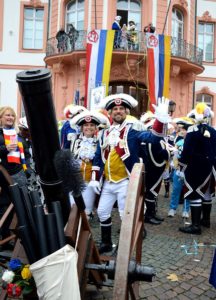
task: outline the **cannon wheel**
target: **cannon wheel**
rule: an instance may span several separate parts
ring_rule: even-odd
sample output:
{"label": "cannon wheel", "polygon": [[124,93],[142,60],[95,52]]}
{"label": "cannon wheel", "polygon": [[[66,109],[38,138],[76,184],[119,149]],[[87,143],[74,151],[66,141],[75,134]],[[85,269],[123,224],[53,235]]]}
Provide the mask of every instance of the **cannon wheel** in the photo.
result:
{"label": "cannon wheel", "polygon": [[143,195],[144,191],[144,165],[141,163],[136,163],[133,167],[129,182],[125,208],[124,212],[124,216],[122,221],[119,241],[118,252],[116,262],[116,267],[114,283],[113,295],[113,299],[117,300],[136,299],[138,298],[139,286],[139,282],[133,283],[128,282],[128,266],[130,260],[135,260],[137,263],[141,263],[142,253],[142,245],[144,225],[144,199]]}

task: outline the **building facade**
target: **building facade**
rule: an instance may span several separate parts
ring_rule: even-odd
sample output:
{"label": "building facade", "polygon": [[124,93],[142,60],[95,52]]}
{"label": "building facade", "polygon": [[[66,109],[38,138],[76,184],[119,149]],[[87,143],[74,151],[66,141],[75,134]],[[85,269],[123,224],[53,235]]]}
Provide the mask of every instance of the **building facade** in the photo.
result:
{"label": "building facade", "polygon": [[16,74],[21,71],[32,68],[43,67],[45,66],[44,59],[47,39],[48,7],[48,0],[0,0],[0,106],[8,105],[13,107],[20,117],[23,113],[23,109],[16,81]]}
{"label": "building facade", "polygon": [[[15,78],[19,71],[31,68],[48,66],[52,73],[54,101],[58,119],[63,118],[63,110],[66,105],[74,102],[76,91],[79,92],[80,104],[82,104],[85,93],[86,53],[86,40],[87,32],[94,29],[111,29],[115,16],[119,14],[122,18],[119,25],[128,24],[131,19],[135,22],[137,33],[137,47],[132,49],[128,47],[122,47],[113,50],[112,62],[110,74],[109,93],[124,92],[129,93],[138,99],[139,105],[133,114],[140,116],[148,107],[148,94],[146,64],[146,46],[143,28],[151,22],[156,28],[156,33],[172,36],[170,80],[170,98],[176,102],[176,110],[174,116],[183,116],[192,108],[197,101],[206,101],[215,111],[216,93],[216,64],[215,60],[216,54],[215,40],[216,0],[94,0],[0,0],[0,105],[10,105],[14,107],[20,117],[22,113],[22,105]],[[56,35],[61,28],[67,33],[72,23],[78,32],[78,36],[72,45],[69,38],[66,47],[59,52]],[[216,125],[214,119],[212,125]]]}
{"label": "building facade", "polygon": [[[139,116],[148,108],[148,94],[146,70],[146,46],[144,40],[143,28],[151,22],[156,28],[156,32],[172,36],[172,48],[170,82],[170,98],[177,102],[175,115],[184,115],[193,107],[195,99],[195,87],[194,83],[196,76],[202,73],[204,69],[202,65],[202,52],[196,47],[197,41],[196,21],[197,23],[196,12],[197,8],[196,1],[176,0],[171,1],[163,0],[130,0],[126,1],[120,0],[114,0],[110,1],[106,0],[69,0],[53,0],[51,5],[49,38],[47,46],[47,51],[45,60],[47,65],[52,69],[53,77],[53,81],[54,95],[58,118],[61,118],[63,109],[66,105],[73,102],[75,91],[79,90],[80,97],[84,96],[85,84],[86,56],[86,32],[95,29],[111,29],[115,16],[118,15],[122,17],[120,25],[127,24],[131,20],[135,21],[138,39],[138,47],[135,49],[114,49],[113,52],[110,76],[109,93],[122,92],[130,93],[138,99],[139,103],[139,107],[134,111],[135,115]],[[75,48],[72,51],[69,46],[60,53],[57,48],[56,34],[62,27],[67,33],[68,27],[72,23],[79,32],[79,37],[75,44]]]}
{"label": "building facade", "polygon": [[[215,44],[216,40],[216,1],[203,1],[198,1],[197,10],[197,17],[196,38],[198,46],[203,49],[203,61],[204,71],[196,77],[195,87],[196,97],[196,101],[205,101],[216,113],[216,48]],[[216,123],[214,120],[213,124],[215,127]]]}

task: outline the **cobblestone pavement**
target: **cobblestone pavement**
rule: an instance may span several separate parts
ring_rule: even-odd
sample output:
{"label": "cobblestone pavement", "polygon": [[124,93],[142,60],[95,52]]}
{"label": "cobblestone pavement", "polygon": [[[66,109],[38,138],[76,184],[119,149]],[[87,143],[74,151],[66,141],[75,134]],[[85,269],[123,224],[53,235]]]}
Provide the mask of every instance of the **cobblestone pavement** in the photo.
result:
{"label": "cobblestone pavement", "polygon": [[[177,299],[181,300],[194,299],[206,300],[211,299],[216,299],[216,291],[208,282],[209,276],[214,250],[216,246],[216,203],[213,204],[211,219],[211,229],[205,229],[204,227],[201,235],[188,235],[178,231],[179,226],[184,226],[184,222],[181,216],[182,210],[182,205],[179,205],[176,217],[171,218],[167,216],[169,204],[169,199],[165,199],[161,194],[158,201],[158,211],[165,219],[161,225],[157,226],[146,224],[147,236],[143,241],[142,260],[143,264],[154,267],[157,273],[152,283],[140,282],[139,299],[157,300],[158,299]],[[105,287],[97,291],[94,286],[88,286],[87,290],[86,299],[112,299],[112,289]],[[119,217],[115,208],[112,219],[113,225],[113,242],[117,243],[120,224]],[[94,239],[99,243],[100,235],[97,218],[93,218],[95,219],[91,222],[94,234]],[[176,278],[177,281],[172,281],[168,278],[169,274]]]}

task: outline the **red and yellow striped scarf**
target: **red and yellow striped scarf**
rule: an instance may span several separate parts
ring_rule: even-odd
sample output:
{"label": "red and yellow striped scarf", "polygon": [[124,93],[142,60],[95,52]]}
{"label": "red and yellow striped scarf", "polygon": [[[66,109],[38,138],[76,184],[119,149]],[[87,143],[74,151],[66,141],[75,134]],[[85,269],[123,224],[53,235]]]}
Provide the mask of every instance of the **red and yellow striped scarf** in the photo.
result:
{"label": "red and yellow striped scarf", "polygon": [[13,163],[22,164],[22,165],[24,172],[27,168],[25,158],[23,143],[22,143],[21,139],[17,134],[15,129],[13,128],[11,129],[3,129],[3,133],[5,141],[5,145],[8,145],[12,143],[16,143],[17,141],[17,149],[14,151],[10,151],[7,156],[7,159],[9,163]]}

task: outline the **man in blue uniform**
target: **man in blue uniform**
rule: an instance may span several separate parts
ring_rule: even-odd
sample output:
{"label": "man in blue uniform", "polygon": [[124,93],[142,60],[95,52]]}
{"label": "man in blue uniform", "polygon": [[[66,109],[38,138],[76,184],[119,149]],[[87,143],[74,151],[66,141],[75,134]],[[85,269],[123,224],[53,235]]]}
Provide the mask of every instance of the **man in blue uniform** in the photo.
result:
{"label": "man in blue uniform", "polygon": [[64,149],[68,149],[72,148],[73,145],[71,145],[75,140],[78,134],[80,133],[79,128],[78,126],[72,125],[70,124],[70,120],[81,112],[86,111],[86,108],[82,106],[76,105],[70,104],[72,105],[67,105],[64,110],[64,115],[66,119],[66,120],[61,129],[60,136],[60,140],[61,148]]}
{"label": "man in blue uniform", "polygon": [[[121,219],[123,215],[130,173],[135,163],[140,161],[140,156],[146,163],[146,143],[152,142],[153,146],[160,142],[160,138],[147,131],[140,131],[136,130],[136,124],[129,123],[126,119],[127,111],[138,104],[134,98],[126,94],[117,94],[106,97],[103,102],[105,109],[109,110],[113,121],[112,126],[108,129],[103,130],[100,137],[98,146],[93,163],[92,172],[92,180],[89,184],[94,187],[95,191],[99,193],[101,189],[99,180],[104,177],[104,181],[101,193],[98,209],[98,215],[100,220],[101,230],[101,244],[99,250],[100,253],[106,252],[112,250],[111,231],[111,214],[113,206],[117,198],[119,212]],[[155,114],[159,117],[159,112],[162,106],[166,107],[166,115],[168,115],[168,103],[162,103],[156,107],[157,113]],[[167,152],[167,150],[163,149],[161,151]]]}
{"label": "man in blue uniform", "polygon": [[[196,121],[195,125],[189,127],[185,140],[183,150],[179,162],[182,168],[182,172],[184,173],[184,180],[186,191],[184,197],[190,200],[191,214],[192,224],[187,227],[182,227],[178,229],[182,232],[192,234],[201,234],[201,226],[210,227],[210,217],[212,198],[212,180],[215,181],[216,169],[216,130],[207,125],[208,119],[212,117],[213,113],[205,103],[198,103],[193,111],[193,114]],[[201,221],[201,214],[203,210],[203,218]]]}
{"label": "man in blue uniform", "polygon": [[152,126],[151,133],[151,137],[148,142],[146,148],[148,158],[145,165],[146,171],[146,188],[145,201],[146,207],[145,218],[145,222],[154,225],[159,225],[164,219],[156,214],[156,202],[163,178],[163,174],[170,156],[170,152],[173,147],[166,142],[165,138],[167,134],[168,123],[171,119],[167,111],[166,106],[162,107],[163,109],[160,108],[160,105],[157,107],[154,106],[155,110],[155,120]]}

